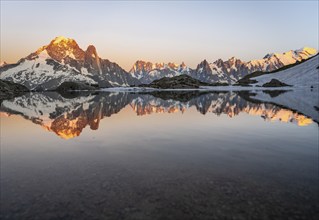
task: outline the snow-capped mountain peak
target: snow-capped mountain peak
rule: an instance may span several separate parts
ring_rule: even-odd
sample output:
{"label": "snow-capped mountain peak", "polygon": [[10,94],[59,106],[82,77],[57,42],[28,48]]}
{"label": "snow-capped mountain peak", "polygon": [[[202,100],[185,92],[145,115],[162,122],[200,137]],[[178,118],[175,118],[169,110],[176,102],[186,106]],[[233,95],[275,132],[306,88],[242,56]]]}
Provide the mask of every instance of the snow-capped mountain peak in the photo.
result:
{"label": "snow-capped mountain peak", "polygon": [[287,65],[295,63],[304,59],[307,59],[317,54],[317,50],[312,48],[306,47],[296,50],[292,50],[282,53],[270,53],[266,55],[263,59],[257,60],[252,60],[248,62],[247,61],[247,66],[250,71],[248,72],[261,71],[272,71]]}
{"label": "snow-capped mountain peak", "polygon": [[201,73],[205,71],[211,71],[210,65],[209,64],[207,60],[205,58],[201,63],[197,65],[196,72]]}
{"label": "snow-capped mountain peak", "polygon": [[189,67],[188,68],[184,62],[182,62],[178,67],[177,71],[184,73],[187,72],[185,73],[189,73],[191,70]]}
{"label": "snow-capped mountain peak", "polygon": [[130,71],[129,71],[132,75],[134,77],[138,79],[141,79],[143,77],[145,73],[149,72],[156,67],[150,62],[148,62],[141,60],[137,60],[139,61],[136,61]]}
{"label": "snow-capped mountain peak", "polygon": [[177,69],[179,65],[175,63],[171,62],[170,62],[166,65],[170,68],[173,69]]}
{"label": "snow-capped mountain peak", "polygon": [[235,58],[234,56],[230,58],[229,57],[228,62],[233,63],[235,63],[237,59],[238,58]]}
{"label": "snow-capped mountain peak", "polygon": [[295,52],[300,53],[305,53],[309,55],[314,55],[318,53],[318,51],[316,49],[308,47],[304,47],[300,49],[295,51]]}
{"label": "snow-capped mountain peak", "polygon": [[101,59],[98,55],[94,45],[89,45],[86,51],[82,50],[74,39],[62,37],[56,37],[47,45],[43,46],[28,56],[19,60],[16,64],[4,66],[0,68],[0,79],[11,81],[24,85],[30,89],[38,89],[42,90],[55,89],[62,83],[66,81],[73,82],[78,82],[93,85],[97,85],[101,87],[121,86],[136,85],[140,83],[118,65],[106,59]]}
{"label": "snow-capped mountain peak", "polygon": [[55,39],[51,41],[49,45],[47,45],[45,49],[47,50],[49,55],[54,59],[60,61],[60,62],[67,57],[78,60],[84,60],[84,53],[86,53],[82,50],[74,39],[62,37],[56,37]]}
{"label": "snow-capped mountain peak", "polygon": [[158,63],[153,63],[145,61],[139,60],[134,63],[134,64],[130,71],[129,71],[132,75],[134,77],[138,79],[143,83],[149,83],[157,79],[159,79],[165,77],[170,77],[177,76],[183,74],[190,74],[191,69],[184,64],[186,63],[178,64],[173,62],[163,63],[164,62]]}
{"label": "snow-capped mountain peak", "polygon": [[74,39],[63,37],[65,36],[59,36],[57,37],[51,41],[51,43],[56,44],[63,43],[61,42],[66,43],[73,41],[74,41]]}
{"label": "snow-capped mountain peak", "polygon": [[227,76],[229,75],[223,75],[223,72],[220,66],[222,66],[224,62],[220,59],[216,60],[214,63],[210,63],[205,59],[199,64],[197,66],[196,70],[191,73],[191,76],[203,82],[210,82],[208,83],[217,82],[227,82],[229,77]]}

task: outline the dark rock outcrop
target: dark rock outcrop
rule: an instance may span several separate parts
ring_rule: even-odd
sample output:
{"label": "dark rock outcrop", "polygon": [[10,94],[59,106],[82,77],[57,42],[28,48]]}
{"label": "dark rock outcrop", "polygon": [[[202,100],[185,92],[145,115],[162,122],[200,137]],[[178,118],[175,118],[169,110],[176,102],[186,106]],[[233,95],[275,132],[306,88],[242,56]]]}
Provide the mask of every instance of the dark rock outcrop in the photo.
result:
{"label": "dark rock outcrop", "polygon": [[163,79],[155,80],[149,84],[144,84],[140,86],[144,87],[147,87],[163,89],[189,89],[198,88],[201,86],[209,86],[210,84],[202,82],[187,75],[179,75],[181,76],[176,76],[171,78],[167,77],[161,78]]}
{"label": "dark rock outcrop", "polygon": [[261,86],[264,87],[277,87],[292,86],[287,84],[286,84],[276,79],[271,79],[271,81],[266,83]]}
{"label": "dark rock outcrop", "polygon": [[29,91],[28,88],[22,85],[8,81],[2,80],[0,80],[0,100],[11,98],[21,95]]}

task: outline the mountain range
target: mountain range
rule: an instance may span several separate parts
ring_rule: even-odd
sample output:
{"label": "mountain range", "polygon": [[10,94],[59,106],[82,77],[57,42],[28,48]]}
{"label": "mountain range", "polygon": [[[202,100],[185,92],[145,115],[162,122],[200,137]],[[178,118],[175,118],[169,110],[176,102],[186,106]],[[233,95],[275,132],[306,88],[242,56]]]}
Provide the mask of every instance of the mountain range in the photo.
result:
{"label": "mountain range", "polygon": [[192,69],[186,66],[184,62],[181,65],[170,62],[166,64],[164,63],[153,63],[140,60],[137,60],[129,72],[130,73],[131,73],[133,77],[137,78],[140,82],[144,84],[148,84],[155,80],[165,77],[171,77],[178,76],[182,74],[185,74],[190,75],[193,71]]}
{"label": "mountain range", "polygon": [[231,58],[226,61],[219,59],[211,63],[209,63],[206,59],[197,65],[196,69],[192,69],[188,67],[183,63],[179,65],[174,63],[163,64],[163,63],[154,63],[142,61],[137,61],[129,72],[143,83],[149,83],[165,76],[170,77],[186,74],[203,82],[212,83],[216,83],[216,82],[233,84],[243,77],[249,74],[257,71],[270,72],[291,64],[307,59],[317,54],[316,49],[305,47],[296,51],[291,50],[282,54],[278,53],[267,54],[263,59],[256,60],[252,60],[248,62],[241,61],[241,60],[234,57]]}
{"label": "mountain range", "polygon": [[75,40],[63,37],[56,37],[47,45],[41,47],[37,50],[14,64],[10,64],[4,63],[0,65],[0,79],[24,85],[31,90],[54,90],[64,82],[71,82],[82,83],[93,86],[102,88],[109,87],[128,86],[151,83],[153,81],[165,77],[173,77],[185,74],[206,83],[214,83],[218,82],[232,84],[248,74],[258,71],[269,72],[299,61],[307,59],[317,54],[315,49],[306,47],[298,50],[291,50],[282,54],[276,53],[268,54],[262,59],[245,62],[233,57],[226,61],[219,59],[213,62],[209,62],[205,59],[194,69],[187,67],[185,63],[177,64],[172,62],[166,63],[153,63],[140,60],[135,63],[129,72],[127,72],[117,64],[108,60],[99,57],[96,49],[93,45],[89,45],[86,50],[81,49]]}

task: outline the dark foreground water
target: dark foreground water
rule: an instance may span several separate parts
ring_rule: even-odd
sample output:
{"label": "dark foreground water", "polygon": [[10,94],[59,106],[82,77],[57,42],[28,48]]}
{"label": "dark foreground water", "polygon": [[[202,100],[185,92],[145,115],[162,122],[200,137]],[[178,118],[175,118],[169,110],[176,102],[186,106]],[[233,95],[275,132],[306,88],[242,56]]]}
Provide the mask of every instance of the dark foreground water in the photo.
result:
{"label": "dark foreground water", "polygon": [[317,219],[319,207],[318,148],[318,124],[307,116],[278,105],[251,100],[245,94],[229,93],[202,93],[196,92],[164,93],[103,93],[78,96],[71,94],[62,96],[56,93],[34,93],[1,102],[1,219],[30,219],[34,220],[59,219],[244,219]]}

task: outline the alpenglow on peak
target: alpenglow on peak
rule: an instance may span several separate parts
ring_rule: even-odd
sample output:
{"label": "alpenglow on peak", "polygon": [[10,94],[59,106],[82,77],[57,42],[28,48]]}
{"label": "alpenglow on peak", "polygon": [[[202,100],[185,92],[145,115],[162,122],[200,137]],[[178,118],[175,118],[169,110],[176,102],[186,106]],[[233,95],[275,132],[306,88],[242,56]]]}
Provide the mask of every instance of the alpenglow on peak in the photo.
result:
{"label": "alpenglow on peak", "polygon": [[41,46],[38,50],[19,60],[17,63],[6,68],[0,66],[0,79],[5,80],[24,85],[29,89],[36,90],[54,90],[56,89],[65,82],[70,83],[84,84],[101,88],[117,86],[127,86],[140,84],[140,82],[129,74],[117,64],[112,62],[107,59],[103,59],[99,57],[94,46],[90,45],[86,51],[80,48],[76,41],[73,39],[60,36],[50,41],[48,45]]}
{"label": "alpenglow on peak", "polygon": [[52,42],[52,43],[57,44],[63,41],[66,42],[70,41],[74,41],[74,39],[63,37],[65,36],[59,36],[55,38],[54,39]]}

